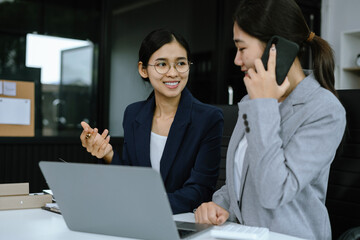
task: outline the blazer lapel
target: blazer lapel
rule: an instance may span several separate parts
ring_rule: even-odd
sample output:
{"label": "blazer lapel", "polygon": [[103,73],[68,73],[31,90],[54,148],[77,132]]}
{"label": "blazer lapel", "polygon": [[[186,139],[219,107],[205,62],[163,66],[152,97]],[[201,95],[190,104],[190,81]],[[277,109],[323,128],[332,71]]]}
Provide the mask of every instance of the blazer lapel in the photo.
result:
{"label": "blazer lapel", "polygon": [[287,119],[295,113],[294,108],[296,108],[296,106],[304,104],[307,101],[308,97],[312,95],[312,92],[316,90],[320,85],[315,79],[312,72],[310,71],[305,71],[305,72],[308,76],[300,82],[287,98],[281,103],[279,110],[280,110],[281,120],[281,124],[287,120]]}
{"label": "blazer lapel", "polygon": [[188,124],[190,124],[191,120],[191,114],[193,98],[189,91],[185,88],[182,92],[180,102],[173,122],[170,129],[161,160],[160,165],[160,172],[162,176],[164,182],[165,182],[173,162],[175,159],[178,151],[187,129]]}
{"label": "blazer lapel", "polygon": [[153,117],[153,113],[155,105],[155,101],[154,96],[149,99],[141,110],[138,114],[136,118],[134,129],[135,146],[137,159],[140,166],[146,166],[151,167],[150,156],[150,141],[152,121]]}

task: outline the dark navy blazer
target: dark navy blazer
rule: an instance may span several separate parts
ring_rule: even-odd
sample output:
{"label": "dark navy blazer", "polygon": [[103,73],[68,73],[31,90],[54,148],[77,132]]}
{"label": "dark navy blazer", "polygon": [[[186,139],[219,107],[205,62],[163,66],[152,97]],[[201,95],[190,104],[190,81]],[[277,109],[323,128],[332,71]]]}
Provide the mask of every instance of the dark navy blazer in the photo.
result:
{"label": "dark navy blazer", "polygon": [[[215,107],[202,103],[193,97],[189,91],[185,88],[182,93],[179,105],[173,122],[170,129],[160,163],[160,171],[174,215],[175,214],[186,212],[191,212],[203,202],[210,201],[215,188],[219,172],[219,167],[221,155],[221,141],[223,126],[223,115],[221,110]],[[121,159],[118,153],[115,153],[111,164],[116,164],[136,166],[146,166],[151,167],[150,156],[150,141],[152,122],[155,106],[155,99],[154,96],[147,100],[131,104],[126,108],[123,121],[124,135],[123,155]]]}

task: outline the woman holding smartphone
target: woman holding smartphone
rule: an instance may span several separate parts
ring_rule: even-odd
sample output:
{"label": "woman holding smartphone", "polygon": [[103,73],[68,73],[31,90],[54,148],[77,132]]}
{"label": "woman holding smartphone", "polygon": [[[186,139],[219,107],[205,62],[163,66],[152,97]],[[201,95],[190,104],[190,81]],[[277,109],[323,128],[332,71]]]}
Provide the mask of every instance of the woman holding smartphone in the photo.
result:
{"label": "woman holding smartphone", "polygon": [[[234,62],[245,74],[244,81],[248,94],[238,103],[239,111],[238,119],[228,147],[226,167],[226,184],[213,195],[212,202],[202,204],[195,212],[196,221],[202,223],[221,224],[228,220],[251,226],[265,227],[273,231],[307,239],[331,239],[331,228],[325,202],[330,166],[343,135],[346,123],[345,111],[338,99],[334,86],[334,60],[332,50],[327,42],[309,30],[300,9],[294,0],[241,0],[234,16],[233,36],[237,52]],[[263,54],[267,42],[274,34],[298,44],[301,48],[308,45],[311,49],[314,64],[313,71],[304,71],[300,61],[301,53],[294,59],[284,82],[279,86],[276,81],[276,57],[278,50],[274,44],[270,50],[267,71],[260,58]]]}
{"label": "woman holding smartphone", "polygon": [[161,174],[172,209],[174,214],[192,211],[203,202],[210,200],[215,188],[219,172],[220,152],[223,123],[223,115],[220,109],[203,103],[194,98],[186,87],[189,75],[190,65],[190,50],[188,44],[182,36],[164,29],[152,31],[143,41],[139,51],[138,71],[143,79],[150,82],[154,90],[152,95],[146,100],[131,104],[125,110],[123,123],[124,133],[124,141],[122,157],[112,149],[107,129],[100,135],[97,129],[92,129],[86,122],[81,123],[84,129],[80,137],[82,144],[92,155],[104,160],[108,163],[114,164],[151,167]]}

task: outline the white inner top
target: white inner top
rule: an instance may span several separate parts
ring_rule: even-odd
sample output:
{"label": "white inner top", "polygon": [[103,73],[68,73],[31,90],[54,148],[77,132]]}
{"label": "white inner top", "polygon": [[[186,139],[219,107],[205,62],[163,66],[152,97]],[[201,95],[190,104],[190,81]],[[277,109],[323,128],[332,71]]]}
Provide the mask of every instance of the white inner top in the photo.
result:
{"label": "white inner top", "polygon": [[161,158],[163,153],[167,138],[167,136],[162,136],[157,134],[153,132],[151,132],[150,145],[150,156],[151,164],[152,168],[159,172],[160,172],[160,164]]}
{"label": "white inner top", "polygon": [[240,141],[235,153],[234,166],[234,184],[236,196],[238,201],[240,200],[240,184],[243,166],[244,158],[246,150],[248,145],[247,140],[245,134],[244,136],[241,141]]}

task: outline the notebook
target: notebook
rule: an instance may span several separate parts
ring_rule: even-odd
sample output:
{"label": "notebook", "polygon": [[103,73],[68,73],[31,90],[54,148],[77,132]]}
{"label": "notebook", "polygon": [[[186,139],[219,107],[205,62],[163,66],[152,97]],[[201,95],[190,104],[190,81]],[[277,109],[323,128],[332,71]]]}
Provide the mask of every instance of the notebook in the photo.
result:
{"label": "notebook", "polygon": [[65,221],[69,229],[77,231],[125,237],[143,239],[167,240],[172,239],[189,239],[195,237],[201,232],[211,229],[211,225],[182,222],[174,222],[171,209],[160,174],[151,168],[94,164],[53,162],[40,161],[39,166],[49,186],[52,191]]}

